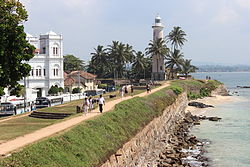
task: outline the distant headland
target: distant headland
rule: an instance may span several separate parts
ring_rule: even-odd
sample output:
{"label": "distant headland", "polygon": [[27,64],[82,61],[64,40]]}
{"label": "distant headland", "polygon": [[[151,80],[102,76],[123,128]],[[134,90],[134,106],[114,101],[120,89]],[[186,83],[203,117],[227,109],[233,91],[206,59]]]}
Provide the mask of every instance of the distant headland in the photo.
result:
{"label": "distant headland", "polygon": [[198,72],[250,72],[250,65],[234,65],[230,66],[222,65],[200,65],[196,67],[198,67],[197,73]]}

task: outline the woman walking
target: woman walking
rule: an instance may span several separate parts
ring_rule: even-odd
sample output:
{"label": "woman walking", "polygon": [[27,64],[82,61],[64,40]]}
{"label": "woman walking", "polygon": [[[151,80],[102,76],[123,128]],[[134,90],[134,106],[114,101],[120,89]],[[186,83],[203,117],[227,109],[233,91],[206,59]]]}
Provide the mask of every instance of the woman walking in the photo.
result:
{"label": "woman walking", "polygon": [[89,103],[89,102],[88,98],[85,98],[83,105],[83,115],[86,115],[88,111]]}
{"label": "woman walking", "polygon": [[89,99],[89,107],[90,113],[94,108],[94,106],[92,96],[90,96]]}

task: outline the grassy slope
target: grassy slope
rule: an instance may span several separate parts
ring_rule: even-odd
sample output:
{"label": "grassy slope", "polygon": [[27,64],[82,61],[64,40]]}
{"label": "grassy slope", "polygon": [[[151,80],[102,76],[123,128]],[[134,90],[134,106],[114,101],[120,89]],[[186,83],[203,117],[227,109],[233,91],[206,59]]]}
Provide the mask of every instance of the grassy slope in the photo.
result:
{"label": "grassy slope", "polygon": [[169,89],[188,89],[192,87],[191,91],[194,91],[194,88],[200,89],[207,85],[199,81],[174,81],[170,88],[166,88],[159,91],[146,97],[140,98],[134,98],[118,104],[113,111],[104,114],[91,120],[85,122],[60,135],[53,137],[31,145],[16,153],[11,156],[0,161],[0,166],[13,166],[17,167],[22,166],[70,166],[75,167],[82,166],[86,167],[95,166],[104,162],[109,156],[113,154],[126,142],[130,139],[147,124],[153,119],[161,114],[164,109],[175,101],[176,95]]}

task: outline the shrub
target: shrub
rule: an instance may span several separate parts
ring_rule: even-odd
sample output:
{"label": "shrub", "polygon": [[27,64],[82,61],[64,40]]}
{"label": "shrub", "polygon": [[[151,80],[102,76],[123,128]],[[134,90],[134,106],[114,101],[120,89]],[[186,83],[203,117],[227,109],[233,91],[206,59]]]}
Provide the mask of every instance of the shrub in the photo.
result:
{"label": "shrub", "polygon": [[73,94],[78,93],[82,92],[81,91],[81,88],[77,87],[78,88],[74,88],[72,92]]}
{"label": "shrub", "polygon": [[182,88],[178,86],[173,86],[169,89],[173,90],[173,92],[177,95],[181,94],[183,92],[183,88]]}
{"label": "shrub", "polygon": [[193,92],[188,92],[188,94],[187,95],[189,100],[192,100],[197,99],[202,97],[198,94],[192,93]]}
{"label": "shrub", "polygon": [[58,86],[51,86],[51,87],[48,92],[48,94],[53,95],[57,95],[59,91],[59,90]]}
{"label": "shrub", "polygon": [[210,96],[211,92],[211,90],[210,89],[205,87],[206,88],[201,88],[200,91],[200,95],[201,97],[205,97]]}
{"label": "shrub", "polygon": [[61,87],[59,87],[59,92],[64,92],[64,89]]}

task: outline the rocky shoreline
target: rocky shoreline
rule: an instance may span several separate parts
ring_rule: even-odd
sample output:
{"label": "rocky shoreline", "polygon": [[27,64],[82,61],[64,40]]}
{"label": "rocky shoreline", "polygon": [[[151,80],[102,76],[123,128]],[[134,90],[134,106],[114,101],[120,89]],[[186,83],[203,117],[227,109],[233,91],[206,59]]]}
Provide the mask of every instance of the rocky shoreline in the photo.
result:
{"label": "rocky shoreline", "polygon": [[168,141],[165,141],[166,145],[165,149],[162,153],[161,152],[157,161],[157,167],[196,167],[205,166],[205,167],[209,166],[209,160],[208,158],[204,156],[205,150],[204,146],[209,144],[210,142],[206,140],[197,139],[196,137],[190,134],[189,133],[191,127],[197,125],[199,125],[201,120],[207,119],[211,121],[215,121],[209,119],[214,118],[218,118],[217,121],[221,119],[217,117],[210,117],[208,118],[195,116],[188,112],[182,120],[178,121],[176,121],[176,125]]}

